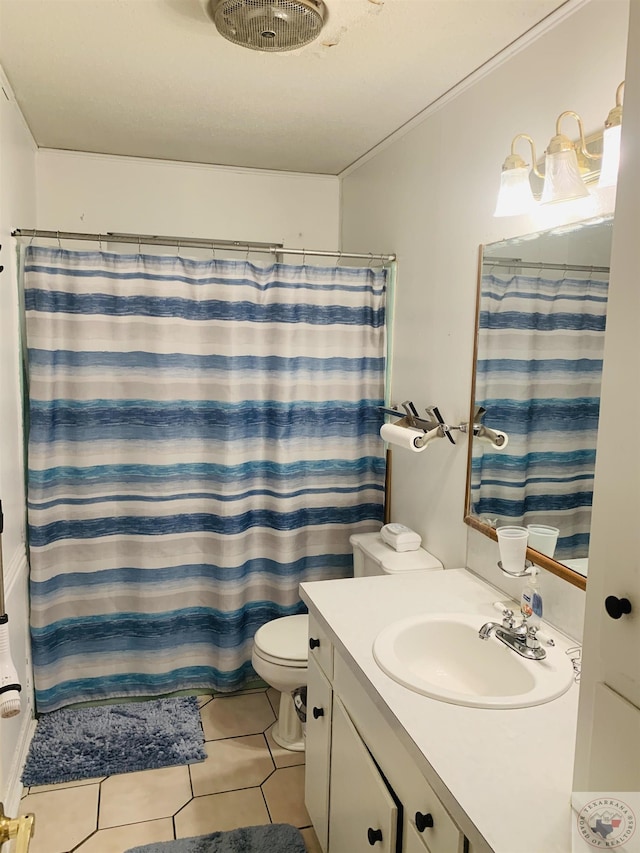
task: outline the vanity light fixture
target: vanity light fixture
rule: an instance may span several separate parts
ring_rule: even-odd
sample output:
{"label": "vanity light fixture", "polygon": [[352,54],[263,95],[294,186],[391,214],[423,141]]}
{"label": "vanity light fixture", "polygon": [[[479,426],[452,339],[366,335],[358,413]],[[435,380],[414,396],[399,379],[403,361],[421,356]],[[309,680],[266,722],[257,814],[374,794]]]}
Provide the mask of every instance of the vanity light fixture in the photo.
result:
{"label": "vanity light fixture", "polygon": [[[529,135],[521,133],[513,138],[511,145],[511,153],[505,160],[502,167],[500,188],[494,214],[495,217],[503,217],[530,213],[536,204],[529,178],[531,169],[542,179],[543,175],[537,170],[536,161],[535,143]],[[515,145],[521,139],[526,139],[531,147],[533,166],[529,167],[522,157],[515,152]]]}
{"label": "vanity light fixture", "polygon": [[621,131],[623,109],[622,104],[622,96],[624,85],[624,80],[616,89],[616,106],[611,109],[605,122],[605,128],[603,138],[603,149],[602,162],[598,186],[603,187],[616,186],[620,159]]}
{"label": "vanity light fixture", "polygon": [[583,180],[578,164],[577,156],[578,144],[573,142],[565,135],[560,132],[560,125],[565,117],[574,117],[577,121],[580,135],[579,142],[580,150],[584,156],[590,159],[600,159],[602,154],[593,154],[587,150],[582,120],[576,112],[568,110],[560,114],[556,122],[556,134],[550,141],[545,153],[545,176],[543,190],[540,203],[545,204],[554,203],[582,198],[588,196],[589,192]]}
{"label": "vanity light fixture", "polygon": [[[544,181],[539,203],[546,204],[582,199],[589,196],[587,185],[598,178],[598,188],[615,186],[619,167],[621,130],[623,109],[622,105],[624,81],[616,89],[616,103],[609,113],[604,126],[604,132],[588,137],[598,146],[602,141],[602,152],[588,150],[581,117],[574,111],[568,110],[560,114],[556,121],[556,131],[545,151],[545,168],[543,176],[536,165],[535,146],[531,137],[523,133],[517,135],[512,141],[510,154],[503,163],[500,188],[494,216],[499,217],[526,214],[532,212],[537,203],[530,184],[531,171]],[[575,117],[579,131],[579,139],[575,142],[561,132],[561,124],[566,117]],[[533,163],[531,169],[515,151],[515,146],[519,139],[526,139],[531,147]],[[585,166],[585,161],[602,161],[600,168]]]}

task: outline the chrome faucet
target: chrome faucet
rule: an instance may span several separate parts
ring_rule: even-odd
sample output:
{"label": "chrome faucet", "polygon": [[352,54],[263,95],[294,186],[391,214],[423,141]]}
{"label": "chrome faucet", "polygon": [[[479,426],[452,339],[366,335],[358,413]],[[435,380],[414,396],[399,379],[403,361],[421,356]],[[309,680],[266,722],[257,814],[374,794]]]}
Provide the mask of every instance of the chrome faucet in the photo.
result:
{"label": "chrome faucet", "polygon": [[[485,623],[479,630],[479,638],[486,641],[493,634],[503,643],[522,656],[531,660],[543,660],[546,656],[546,651],[542,646],[538,635],[539,625],[527,624],[527,618],[523,617],[521,624],[516,624],[513,611],[507,608],[503,612],[503,619],[501,623],[495,622]],[[552,638],[544,638],[546,645],[551,646],[555,645]]]}

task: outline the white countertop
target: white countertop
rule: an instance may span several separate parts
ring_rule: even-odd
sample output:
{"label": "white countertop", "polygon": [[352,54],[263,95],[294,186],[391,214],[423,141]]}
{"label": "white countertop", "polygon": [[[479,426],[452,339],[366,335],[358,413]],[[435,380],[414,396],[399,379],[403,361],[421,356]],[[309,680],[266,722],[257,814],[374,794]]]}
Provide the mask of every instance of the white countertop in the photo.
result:
{"label": "white countertop", "polygon": [[[579,687],[574,683],[565,694],[554,701],[534,707],[509,710],[478,709],[441,702],[416,693],[396,683],[379,668],[372,655],[373,640],[384,627],[401,618],[431,612],[477,612],[479,628],[484,622],[501,620],[491,604],[507,597],[463,568],[441,571],[315,582],[300,585],[301,596],[372,699],[403,742],[430,783],[435,772],[444,785],[443,803],[474,844],[478,832],[494,853],[571,853],[571,793]],[[575,642],[546,625],[544,631],[556,640],[556,647],[548,649],[548,655],[563,655]]]}

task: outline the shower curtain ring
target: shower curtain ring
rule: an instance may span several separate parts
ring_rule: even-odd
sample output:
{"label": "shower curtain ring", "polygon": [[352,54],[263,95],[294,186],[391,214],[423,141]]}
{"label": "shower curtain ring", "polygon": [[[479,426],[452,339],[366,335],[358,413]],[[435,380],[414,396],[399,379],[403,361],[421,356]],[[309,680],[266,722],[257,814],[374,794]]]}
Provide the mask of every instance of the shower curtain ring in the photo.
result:
{"label": "shower curtain ring", "polygon": [[337,268],[342,258],[342,251],[339,251],[336,261],[335,267]]}
{"label": "shower curtain ring", "polygon": [[303,246],[302,255],[302,265],[305,266],[306,264],[306,250]]}
{"label": "shower curtain ring", "polygon": [[61,249],[60,233],[58,230],[56,233],[58,245],[59,249]]}
{"label": "shower curtain ring", "polygon": [[141,252],[141,239],[139,234],[138,236],[138,253],[140,256]]}
{"label": "shower curtain ring", "polygon": [[212,241],[211,245],[212,255],[212,260],[216,261],[216,256],[215,245]]}
{"label": "shower curtain ring", "polygon": [[249,259],[250,246],[247,243],[246,250],[245,259],[245,263],[247,263]]}

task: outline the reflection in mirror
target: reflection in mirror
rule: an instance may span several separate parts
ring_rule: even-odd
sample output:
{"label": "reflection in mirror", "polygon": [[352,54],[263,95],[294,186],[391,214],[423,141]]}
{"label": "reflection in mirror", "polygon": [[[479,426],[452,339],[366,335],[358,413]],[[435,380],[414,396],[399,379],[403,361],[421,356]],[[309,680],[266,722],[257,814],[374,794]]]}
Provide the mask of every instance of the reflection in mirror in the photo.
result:
{"label": "reflection in mirror", "polygon": [[[469,461],[466,521],[495,539],[495,528],[504,524],[530,526],[529,558],[584,588],[587,569],[611,243],[612,221],[609,217],[484,246],[480,257],[476,350],[471,418],[474,425]],[[495,440],[503,432],[507,439]]]}

